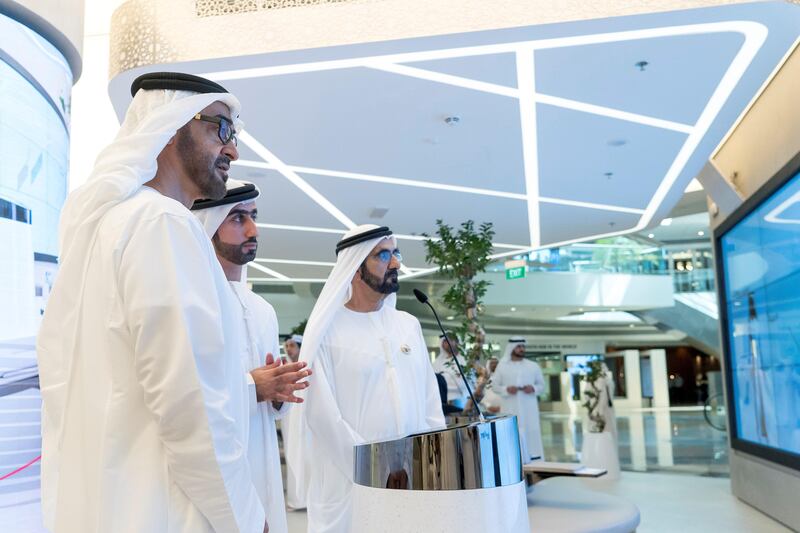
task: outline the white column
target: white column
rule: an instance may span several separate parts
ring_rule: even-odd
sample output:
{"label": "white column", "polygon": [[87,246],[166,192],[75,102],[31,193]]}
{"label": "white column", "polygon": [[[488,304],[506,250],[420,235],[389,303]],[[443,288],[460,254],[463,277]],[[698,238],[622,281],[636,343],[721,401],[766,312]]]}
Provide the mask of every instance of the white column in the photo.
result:
{"label": "white column", "polygon": [[670,406],[669,397],[667,371],[666,354],[664,349],[654,349],[648,351],[651,362],[651,366],[653,390],[653,407],[660,407],[667,408]]}
{"label": "white column", "polygon": [[640,366],[640,352],[637,350],[625,350],[620,353],[624,359],[624,381],[624,389],[626,393],[626,398],[614,398],[614,405],[617,410],[632,409],[642,408],[642,396]]}

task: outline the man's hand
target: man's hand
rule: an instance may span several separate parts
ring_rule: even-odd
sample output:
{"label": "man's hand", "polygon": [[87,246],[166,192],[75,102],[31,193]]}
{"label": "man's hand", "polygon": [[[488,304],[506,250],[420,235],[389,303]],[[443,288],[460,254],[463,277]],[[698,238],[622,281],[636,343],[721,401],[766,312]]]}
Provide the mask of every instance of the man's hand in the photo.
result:
{"label": "man's hand", "polygon": [[524,392],[528,394],[533,394],[535,390],[533,386],[531,385],[527,385],[522,388],[523,392]]}
{"label": "man's hand", "polygon": [[508,393],[513,395],[517,393],[518,392],[518,388],[515,386],[510,386],[506,388]]}
{"label": "man's hand", "polygon": [[302,403],[302,399],[294,395],[295,391],[303,390],[309,386],[308,381],[299,381],[313,374],[310,369],[305,369],[306,362],[286,363],[282,364],[281,359],[274,360],[272,354],[266,354],[266,365],[255,369],[250,372],[255,384],[257,400],[259,402],[267,401],[280,402]]}
{"label": "man's hand", "polygon": [[492,406],[488,408],[488,410],[489,412],[495,414],[499,413],[501,408],[500,406]]}
{"label": "man's hand", "polygon": [[265,520],[265,523],[263,533],[269,533],[269,527],[267,522]]}

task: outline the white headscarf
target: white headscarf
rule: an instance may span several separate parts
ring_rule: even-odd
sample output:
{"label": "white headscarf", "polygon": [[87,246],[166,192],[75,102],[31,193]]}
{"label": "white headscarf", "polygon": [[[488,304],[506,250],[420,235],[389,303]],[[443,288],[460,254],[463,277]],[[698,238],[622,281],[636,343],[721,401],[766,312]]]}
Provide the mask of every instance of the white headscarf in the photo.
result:
{"label": "white headscarf", "polygon": [[504,354],[498,363],[498,365],[503,362],[511,360],[511,355],[514,349],[518,346],[527,344],[526,340],[520,336],[516,336],[510,338],[504,352]]}
{"label": "white headscarf", "polygon": [[[358,269],[375,246],[383,240],[392,236],[382,236],[345,248],[338,254],[336,263],[323,288],[316,302],[308,321],[303,337],[300,360],[308,363],[310,369],[313,364],[314,360],[333,318],[350,299],[352,295],[351,283]],[[368,224],[355,227],[344,235],[343,239],[358,235],[370,230],[377,229],[377,225]],[[384,300],[382,305],[394,308],[396,304],[396,294],[390,294]]]}
{"label": "white headscarf", "polygon": [[290,340],[294,342],[299,346],[301,346],[303,342],[303,336],[298,334],[294,334],[289,337],[289,341]]}
{"label": "white headscarf", "polygon": [[[47,373],[49,379],[42,379],[41,388],[58,388],[63,382],[72,383],[70,376],[75,363],[67,354],[81,354],[76,345],[88,262],[100,222],[108,211],[137,192],[141,186],[155,176],[157,169],[157,157],[179,129],[190,121],[195,114],[216,101],[224,102],[230,109],[232,117],[238,117],[240,106],[238,99],[229,93],[199,93],[171,90],[139,90],[133,98],[117,136],[111,144],[101,151],[87,182],[69,195],[62,210],[60,225],[60,247],[59,270],[37,340],[37,352],[40,358],[46,357],[55,371]],[[50,403],[50,408],[63,410],[67,397],[59,401]],[[235,119],[235,128],[239,131],[242,124]],[[60,413],[52,413],[53,417],[63,418]],[[48,315],[58,319],[48,320]]]}
{"label": "white headscarf", "polygon": [[[339,252],[336,263],[324,286],[308,320],[303,336],[299,360],[308,362],[308,368],[312,368],[320,347],[335,316],[352,297],[351,283],[358,269],[376,245],[392,236],[381,236],[346,248]],[[306,404],[301,402],[293,407],[297,422],[288,426],[288,441],[304,448],[301,453],[287,456],[287,460],[291,463],[290,467],[297,477],[299,484],[306,484],[309,477],[305,475],[306,465],[310,451],[309,436],[306,432]],[[344,235],[343,240],[380,227],[370,224],[355,227]],[[383,306],[396,307],[396,294],[391,294],[383,300]],[[304,486],[297,489],[300,493],[306,494],[308,487]],[[305,397],[301,391],[298,396]],[[312,377],[311,387],[314,386]]]}
{"label": "white headscarf", "polygon": [[[212,238],[233,208],[242,203],[253,202],[260,195],[260,191],[256,185],[257,196],[248,200],[240,201],[235,201],[221,205],[205,208],[195,208],[193,212],[203,225],[205,232],[209,238]],[[226,183],[226,187],[227,191],[242,187],[249,184],[232,178],[229,178]]]}
{"label": "white headscarf", "polygon": [[[200,221],[204,229],[210,240],[214,236],[232,209],[240,204],[254,201],[257,197],[243,201],[234,201],[224,204],[206,208],[194,209],[192,212]],[[230,178],[226,182],[226,190],[229,191],[247,185],[243,182]],[[243,265],[240,282],[246,281],[247,267]],[[256,190],[260,196],[260,191],[256,185]]]}

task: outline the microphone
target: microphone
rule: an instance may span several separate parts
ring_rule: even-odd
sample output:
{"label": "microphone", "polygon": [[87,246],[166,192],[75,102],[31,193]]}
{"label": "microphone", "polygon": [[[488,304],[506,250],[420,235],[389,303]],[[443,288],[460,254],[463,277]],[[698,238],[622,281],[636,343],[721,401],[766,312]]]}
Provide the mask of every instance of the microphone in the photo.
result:
{"label": "microphone", "polygon": [[481,422],[485,422],[485,418],[477,401],[474,396],[471,388],[463,370],[460,364],[456,353],[452,346],[435,309],[429,301],[429,299],[427,295],[418,289],[413,289],[413,292],[416,298],[420,303],[425,304],[430,307],[447,344],[451,355],[457,367],[471,399],[478,413]]}

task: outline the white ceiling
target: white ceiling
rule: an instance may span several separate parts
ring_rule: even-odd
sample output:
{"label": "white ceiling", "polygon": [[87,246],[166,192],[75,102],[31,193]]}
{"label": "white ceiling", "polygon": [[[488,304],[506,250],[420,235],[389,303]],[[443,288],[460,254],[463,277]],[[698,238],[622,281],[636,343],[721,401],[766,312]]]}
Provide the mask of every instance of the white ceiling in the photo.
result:
{"label": "white ceiling", "polygon": [[[127,108],[129,82],[142,71],[172,69],[201,74],[221,82],[242,100],[246,130],[240,138],[240,160],[231,175],[260,185],[259,216],[263,224],[258,264],[248,272],[252,281],[324,280],[334,260],[334,244],[350,226],[365,223],[387,224],[399,235],[408,277],[428,270],[421,233],[434,231],[437,217],[454,226],[468,219],[494,222],[497,255],[642,230],[654,225],[671,210],[728,129],[798,35],[800,8],[759,4],[568,23],[145,67],[120,74],[111,81],[110,92],[119,115]],[[383,219],[370,218],[373,208],[389,208]],[[446,124],[446,117],[459,117],[456,125]]]}

